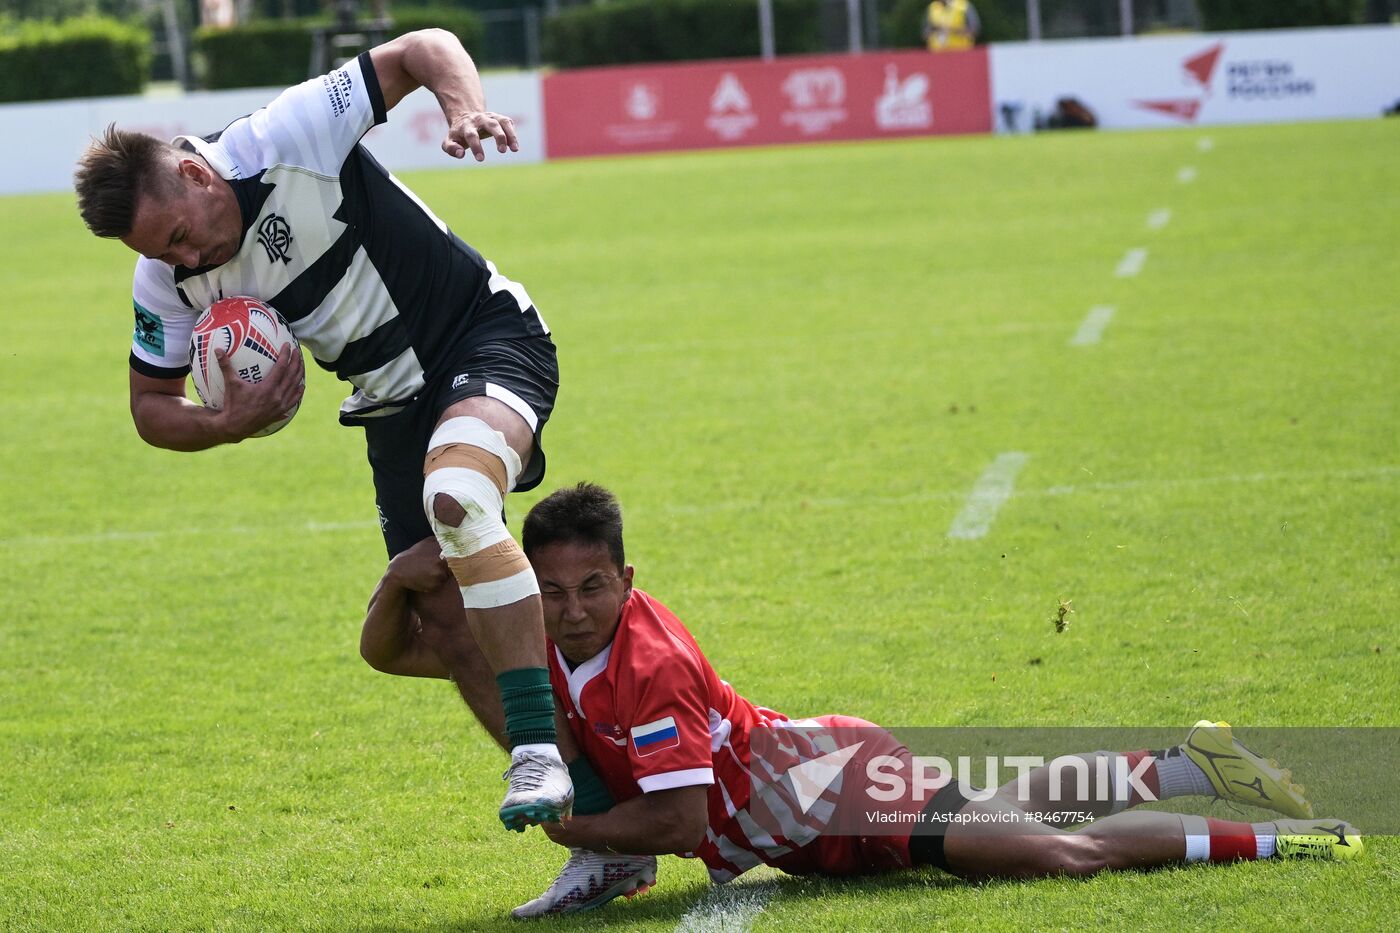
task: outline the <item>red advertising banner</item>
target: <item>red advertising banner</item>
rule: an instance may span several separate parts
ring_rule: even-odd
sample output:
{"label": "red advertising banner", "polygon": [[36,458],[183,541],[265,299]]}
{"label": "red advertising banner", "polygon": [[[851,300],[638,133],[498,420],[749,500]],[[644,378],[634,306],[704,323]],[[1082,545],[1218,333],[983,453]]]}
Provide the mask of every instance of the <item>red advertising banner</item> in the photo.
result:
{"label": "red advertising banner", "polygon": [[987,133],[992,130],[988,60],[984,48],[952,53],[903,52],[789,57],[766,62],[748,59],[686,64],[613,67],[562,72],[543,79],[547,158],[733,146],[939,134]]}

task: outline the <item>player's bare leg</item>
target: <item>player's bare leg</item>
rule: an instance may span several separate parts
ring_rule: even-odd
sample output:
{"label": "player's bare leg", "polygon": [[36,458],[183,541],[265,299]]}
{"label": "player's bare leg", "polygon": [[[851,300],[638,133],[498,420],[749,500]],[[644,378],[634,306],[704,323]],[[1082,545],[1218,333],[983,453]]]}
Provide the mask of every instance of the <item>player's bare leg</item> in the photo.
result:
{"label": "player's bare leg", "polygon": [[1335,820],[1286,820],[1252,824],[1161,812],[1130,812],[1107,817],[1071,833],[1034,821],[1000,797],[987,801],[970,803],[958,814],[967,818],[948,827],[943,850],[949,870],[962,877],[1020,879],[1061,875],[1084,876],[1107,870],[1143,869],[1197,861],[1226,862],[1272,858],[1351,859],[1363,850],[1361,839],[1347,823]]}
{"label": "player's bare leg", "polygon": [[410,604],[422,623],[421,637],[446,666],[459,693],[488,734],[506,751],[510,751],[510,740],[505,728],[505,716],[494,681],[494,673],[479,646],[466,619],[458,586],[452,581],[446,581],[441,587],[429,593],[415,592],[410,598]]}
{"label": "player's bare leg", "polygon": [[[1059,758],[1030,772],[1024,781],[1015,778],[998,788],[995,798],[1052,826],[1063,827],[1109,816],[1113,811],[1114,800],[1112,776],[1108,768],[1098,766],[1099,752]],[[1077,765],[1068,759],[1077,759]]]}
{"label": "player's bare leg", "polygon": [[572,784],[557,748],[553,700],[546,664],[543,610],[533,573],[501,519],[504,497],[533,453],[533,433],[523,418],[503,402],[484,396],[455,402],[440,416],[425,462],[424,504],[431,525],[459,587],[470,630],[499,688],[513,762],[506,775],[510,785],[500,813],[506,827],[519,830],[532,823],[556,821],[569,812],[573,802]]}
{"label": "player's bare leg", "polygon": [[1158,813],[1127,813],[1097,821],[1079,832],[1068,832],[1042,823],[998,796],[988,801],[968,803],[958,815],[964,819],[947,827],[943,851],[950,871],[959,876],[976,879],[1000,878],[1019,879],[1059,875],[1084,876],[1106,869],[1144,868],[1182,862],[1186,856],[1186,844],[1180,816]]}
{"label": "player's bare leg", "polygon": [[997,796],[1055,825],[1062,827],[1116,814],[1144,802],[1186,796],[1220,798],[1270,809],[1297,819],[1309,819],[1315,814],[1302,789],[1277,762],[1257,755],[1234,738],[1227,723],[1198,722],[1181,745],[1157,751],[1099,752],[1060,757],[1030,773],[1025,781],[1014,780],[998,789]]}

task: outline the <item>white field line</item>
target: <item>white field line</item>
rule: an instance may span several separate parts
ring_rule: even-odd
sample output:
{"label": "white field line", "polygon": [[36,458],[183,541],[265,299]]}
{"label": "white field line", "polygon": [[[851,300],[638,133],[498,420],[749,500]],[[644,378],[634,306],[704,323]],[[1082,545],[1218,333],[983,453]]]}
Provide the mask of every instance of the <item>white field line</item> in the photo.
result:
{"label": "white field line", "polygon": [[685,913],[675,927],[676,933],[747,933],[755,917],[761,912],[777,891],[777,882],[769,881],[755,884],[738,882],[710,887],[697,903]]}
{"label": "white field line", "polygon": [[[1061,326],[1053,322],[1008,320],[993,322],[973,322],[956,326],[934,326],[921,332],[931,338],[1015,335],[1053,330]],[[699,337],[660,342],[621,343],[602,348],[596,352],[628,356],[640,353],[692,354],[696,350],[715,348],[727,349],[733,347],[733,336],[723,337]],[[890,328],[839,331],[822,331],[820,337],[829,345],[844,345],[858,341],[891,342]],[[812,339],[811,333],[757,334],[745,339],[745,347],[772,348],[809,345]]]}
{"label": "white field line", "polygon": [[1215,144],[1213,137],[1206,136],[1201,138],[1197,142],[1197,149],[1202,152],[1209,152],[1214,148]]}
{"label": "white field line", "polygon": [[[1095,481],[1036,489],[1018,489],[1017,496],[1059,496],[1148,489],[1166,489],[1221,485],[1328,480],[1372,480],[1400,476],[1400,464],[1335,471],[1252,473],[1183,478]],[[899,508],[932,502],[964,500],[968,494],[965,487],[961,489],[935,489],[890,496],[812,497],[754,500],[750,499],[713,502],[704,505],[684,504],[632,507],[631,514],[667,516],[707,515],[719,512],[760,512],[786,506],[792,509]]]}
{"label": "white field line", "polygon": [[1161,208],[1148,213],[1146,221],[1147,227],[1151,230],[1159,230],[1165,227],[1169,222],[1171,218],[1171,210],[1168,208]]}
{"label": "white field line", "polygon": [[[1017,490],[1018,497],[1085,495],[1147,489],[1161,490],[1219,485],[1278,483],[1292,484],[1307,481],[1371,481],[1400,476],[1400,464],[1342,470],[1253,473],[1178,478],[1096,481]],[[693,516],[735,512],[751,513],[766,510],[905,508],[912,505],[966,499],[966,487],[958,489],[932,489],[890,496],[820,497],[793,496],[780,499],[731,499],[697,504],[639,505],[630,507],[629,514],[648,516]],[[157,530],[113,530],[94,534],[18,536],[0,539],[0,548],[45,548],[210,535],[206,526]],[[225,528],[219,533],[236,536],[284,536],[339,531],[371,531],[377,524],[372,520],[339,523],[308,521]]]}
{"label": "white field line", "polygon": [[1194,181],[1197,177],[1197,171],[1195,167],[1190,165],[1181,167],[1177,174],[1177,179],[1180,184],[1188,184]]}
{"label": "white field line", "polygon": [[1134,248],[1127,251],[1115,270],[1115,277],[1124,278],[1136,276],[1144,266],[1149,252],[1144,248]]}
{"label": "white field line", "polygon": [[1091,308],[1075,334],[1069,341],[1069,346],[1085,346],[1098,343],[1104,330],[1114,315],[1116,309],[1112,306],[1100,305]]}
{"label": "white field line", "polygon": [[1016,477],[1027,462],[1029,456],[1020,452],[1004,452],[997,457],[976,482],[963,508],[954,519],[946,535],[951,539],[962,540],[979,539],[986,534],[1002,506],[1012,496]]}
{"label": "white field line", "polygon": [[271,524],[252,526],[226,526],[215,529],[205,526],[194,526],[145,531],[121,530],[65,535],[34,535],[0,539],[0,547],[41,547],[51,545],[68,545],[118,543],[184,537],[243,537],[263,534],[290,535],[372,529],[377,522],[371,520],[348,522],[321,522],[309,520],[301,523]]}

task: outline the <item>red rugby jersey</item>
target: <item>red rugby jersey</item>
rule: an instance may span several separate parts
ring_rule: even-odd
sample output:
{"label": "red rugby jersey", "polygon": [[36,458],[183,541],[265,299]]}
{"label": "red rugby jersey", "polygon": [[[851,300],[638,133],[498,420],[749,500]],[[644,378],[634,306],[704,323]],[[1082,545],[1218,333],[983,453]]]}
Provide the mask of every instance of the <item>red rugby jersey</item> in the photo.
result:
{"label": "red rugby jersey", "polygon": [[788,723],[786,715],[751,704],[717,675],[684,625],[662,604],[636,588],[624,605],[615,637],[607,649],[572,670],[556,646],[550,645],[550,674],[555,694],[566,713],[573,736],[617,801],[626,800],[645,792],[708,784],[708,827],[705,841],[693,852],[679,854],[704,860],[715,882],[727,881],[758,864],[779,859],[815,838],[821,829],[816,812],[782,820],[783,835],[767,832],[747,812],[752,786],[751,766],[764,769],[771,780],[772,768],[751,761],[749,738],[752,729]]}

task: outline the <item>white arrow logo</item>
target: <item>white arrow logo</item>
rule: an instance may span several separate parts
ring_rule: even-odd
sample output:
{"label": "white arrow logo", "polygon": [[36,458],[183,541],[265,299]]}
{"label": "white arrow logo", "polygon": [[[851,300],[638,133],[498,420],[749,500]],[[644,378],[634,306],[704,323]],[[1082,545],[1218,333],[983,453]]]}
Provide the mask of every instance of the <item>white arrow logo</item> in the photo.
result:
{"label": "white arrow logo", "polygon": [[848,761],[864,745],[863,741],[793,767],[787,772],[790,778],[799,804],[804,816],[837,778]]}

